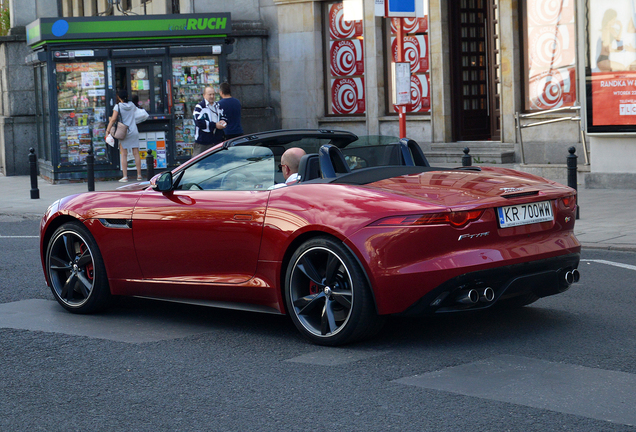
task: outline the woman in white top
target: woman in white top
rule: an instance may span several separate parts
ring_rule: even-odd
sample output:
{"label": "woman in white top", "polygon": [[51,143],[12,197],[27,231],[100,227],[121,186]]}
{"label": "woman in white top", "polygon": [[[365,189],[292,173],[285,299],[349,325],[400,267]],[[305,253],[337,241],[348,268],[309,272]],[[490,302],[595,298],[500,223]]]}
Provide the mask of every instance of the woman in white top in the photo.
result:
{"label": "woman in white top", "polygon": [[143,180],[141,173],[141,161],[139,151],[139,134],[135,118],[135,113],[137,109],[134,103],[128,101],[128,95],[126,90],[119,90],[117,97],[117,103],[113,109],[113,113],[106,130],[110,131],[112,126],[117,122],[118,113],[121,113],[121,121],[129,128],[125,139],[119,141],[120,155],[120,161],[123,177],[118,181],[123,182],[128,182],[127,172],[128,156],[128,150],[132,149],[133,154],[137,171],[137,181]]}

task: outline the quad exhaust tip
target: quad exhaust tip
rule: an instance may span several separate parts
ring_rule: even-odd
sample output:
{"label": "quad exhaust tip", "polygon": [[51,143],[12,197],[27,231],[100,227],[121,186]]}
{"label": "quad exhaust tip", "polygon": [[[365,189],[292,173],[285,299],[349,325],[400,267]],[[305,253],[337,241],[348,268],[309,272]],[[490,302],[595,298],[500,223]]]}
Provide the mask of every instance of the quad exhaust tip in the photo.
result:
{"label": "quad exhaust tip", "polygon": [[493,301],[495,296],[495,294],[494,290],[490,287],[487,287],[482,290],[480,297],[480,300],[483,302],[489,303]]}
{"label": "quad exhaust tip", "polygon": [[580,279],[580,273],[578,269],[574,269],[570,271],[569,271],[564,274],[564,280],[567,285],[572,285],[570,284],[577,283]]}
{"label": "quad exhaust tip", "polygon": [[468,289],[470,290],[465,290],[460,292],[460,293],[456,299],[457,302],[463,304],[474,304],[478,302],[480,297],[480,296],[477,290],[473,289]]}
{"label": "quad exhaust tip", "polygon": [[463,304],[475,304],[480,301],[487,303],[489,303],[493,301],[495,297],[495,291],[490,287],[486,287],[479,291],[476,289],[471,289],[465,290],[460,292],[456,299],[457,302]]}

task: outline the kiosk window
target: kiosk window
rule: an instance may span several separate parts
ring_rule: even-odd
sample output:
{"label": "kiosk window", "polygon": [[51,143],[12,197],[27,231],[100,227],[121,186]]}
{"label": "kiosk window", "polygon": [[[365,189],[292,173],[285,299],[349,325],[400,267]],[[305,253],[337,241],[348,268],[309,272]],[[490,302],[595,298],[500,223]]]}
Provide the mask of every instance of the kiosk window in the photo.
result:
{"label": "kiosk window", "polygon": [[175,131],[176,153],[177,158],[189,158],[192,154],[195,127],[192,114],[196,104],[203,99],[203,91],[206,86],[214,87],[217,100],[219,99],[219,63],[218,56],[211,57],[175,57],[172,64],[173,86],[173,106],[175,118]]}
{"label": "kiosk window", "polygon": [[103,62],[56,63],[58,117],[60,160],[60,164],[84,164],[92,142],[96,163],[108,161],[107,146],[105,142],[105,129],[107,122],[105,103],[105,75]]}

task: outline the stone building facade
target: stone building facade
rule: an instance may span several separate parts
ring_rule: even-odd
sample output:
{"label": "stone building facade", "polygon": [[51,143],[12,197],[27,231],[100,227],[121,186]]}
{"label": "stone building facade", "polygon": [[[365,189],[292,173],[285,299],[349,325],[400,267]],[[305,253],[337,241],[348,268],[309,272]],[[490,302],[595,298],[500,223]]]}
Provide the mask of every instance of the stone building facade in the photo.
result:
{"label": "stone building facade", "polygon": [[[565,164],[568,148],[575,145],[581,166],[585,162],[582,135],[590,146],[590,184],[599,187],[624,187],[636,184],[636,167],[628,161],[635,157],[630,134],[580,134],[586,129],[587,89],[592,34],[589,28],[589,5],[595,1],[579,2],[572,0],[422,0],[424,20],[411,20],[407,32],[412,68],[412,99],[407,116],[407,136],[416,140],[433,163],[459,163],[463,147],[469,147],[476,162],[498,163],[523,162],[540,166]],[[228,59],[228,76],[236,96],[244,103],[246,132],[279,128],[322,128],[345,129],[361,135],[398,135],[398,118],[392,102],[392,63],[394,59],[395,24],[379,15],[377,0],[238,0],[224,3],[199,0],[120,0],[110,9],[111,0],[23,0],[32,4],[31,17],[17,16],[13,22],[17,28],[40,16],[77,16],[103,14],[155,14],[229,12],[232,16],[235,49]],[[8,143],[16,133],[17,117],[33,115],[26,107],[8,112],[4,101],[2,116],[3,171],[7,173],[24,173],[9,158]],[[523,148],[515,118],[526,113],[536,113],[533,119],[520,120],[522,124],[574,116],[574,121],[557,122],[522,130]],[[9,92],[7,85],[28,93],[28,84],[5,83],[8,72],[2,74],[2,94]],[[2,53],[8,53],[7,44],[20,44],[19,28],[10,40],[2,41]],[[546,114],[545,110],[581,106],[581,111]],[[6,66],[10,56],[3,54],[0,63],[4,71],[19,64]],[[339,55],[352,57],[351,64],[334,59]]]}

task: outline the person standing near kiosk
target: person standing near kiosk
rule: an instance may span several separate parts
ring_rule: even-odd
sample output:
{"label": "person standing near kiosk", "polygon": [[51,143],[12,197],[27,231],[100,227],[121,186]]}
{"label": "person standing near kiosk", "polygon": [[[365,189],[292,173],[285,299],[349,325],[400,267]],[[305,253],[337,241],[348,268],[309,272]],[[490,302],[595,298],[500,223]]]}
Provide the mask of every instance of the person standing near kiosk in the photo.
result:
{"label": "person standing near kiosk", "polygon": [[212,87],[206,85],[203,95],[203,100],[197,104],[193,112],[193,116],[195,125],[195,142],[193,148],[193,156],[197,155],[223,140],[223,130],[225,127],[225,122],[219,119],[218,107],[214,99],[214,91]]}
{"label": "person standing near kiosk", "polygon": [[128,101],[128,94],[126,90],[122,89],[117,94],[117,103],[113,109],[113,114],[105,131],[110,131],[112,127],[118,120],[118,115],[121,115],[121,122],[128,127],[128,131],[125,138],[119,141],[120,155],[120,163],[123,176],[119,181],[124,182],[128,181],[127,171],[128,157],[128,150],[132,151],[137,172],[137,181],[143,180],[141,173],[141,161],[139,151],[139,134],[135,119],[135,113],[137,109],[134,103]]}
{"label": "person standing near kiosk", "polygon": [[241,124],[241,105],[238,99],[232,97],[229,83],[224,82],[220,84],[220,91],[221,99],[217,102],[219,109],[219,114],[222,120],[226,121],[225,134],[225,139],[233,138],[244,134]]}

